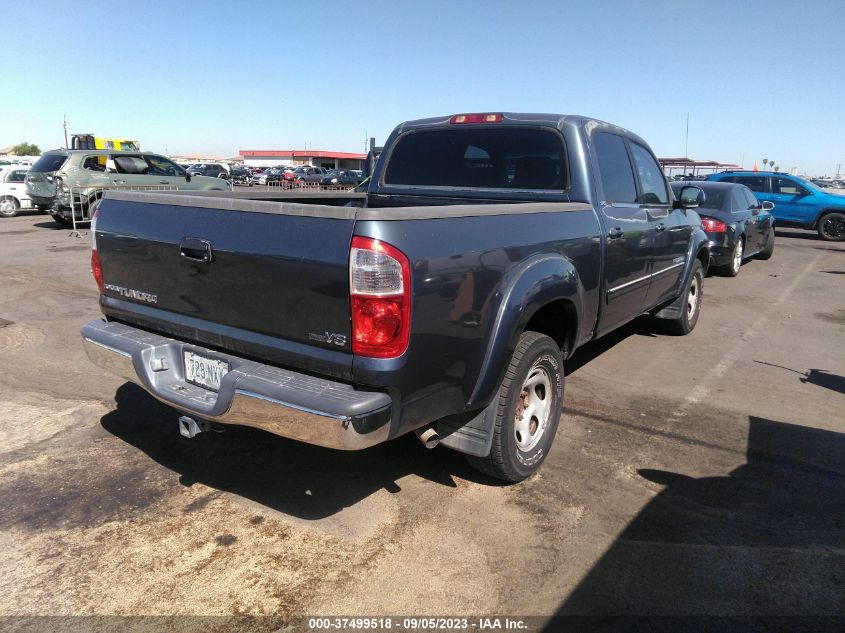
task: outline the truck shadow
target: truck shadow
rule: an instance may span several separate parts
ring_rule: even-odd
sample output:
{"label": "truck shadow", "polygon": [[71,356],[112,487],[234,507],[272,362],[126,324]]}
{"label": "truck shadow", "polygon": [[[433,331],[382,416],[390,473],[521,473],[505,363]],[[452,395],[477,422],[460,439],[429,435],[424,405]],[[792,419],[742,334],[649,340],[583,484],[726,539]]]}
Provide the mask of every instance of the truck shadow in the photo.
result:
{"label": "truck shadow", "polygon": [[238,495],[284,513],[304,519],[315,520],[330,516],[382,489],[395,493],[402,490],[397,482],[407,475],[414,475],[448,487],[457,486],[453,477],[496,484],[472,469],[461,455],[444,448],[427,451],[412,434],[362,451],[346,452],[322,448],[290,440],[257,429],[228,425],[223,433],[207,432],[190,439],[180,437],[177,426],[178,412],[161,403],[133,383],[125,383],[116,392],[116,408],[101,418],[101,425],[108,432],[140,450],[157,463],[179,474],[179,482],[186,487],[199,482],[209,487]]}
{"label": "truck shadow", "polygon": [[640,468],[640,477],[665,487],[631,522],[560,607],[547,629],[566,625],[568,630],[626,630],[673,631],[684,630],[827,631],[845,624],[843,593],[845,570],[845,434],[750,417],[746,463],[724,476],[696,478],[685,474]]}

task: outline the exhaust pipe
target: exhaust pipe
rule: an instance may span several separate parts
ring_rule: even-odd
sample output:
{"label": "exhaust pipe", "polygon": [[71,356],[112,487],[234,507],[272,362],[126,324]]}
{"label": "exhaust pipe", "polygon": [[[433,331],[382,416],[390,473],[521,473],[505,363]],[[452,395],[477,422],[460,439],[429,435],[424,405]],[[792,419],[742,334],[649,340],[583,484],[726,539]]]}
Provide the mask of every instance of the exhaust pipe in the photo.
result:
{"label": "exhaust pipe", "polygon": [[432,425],[427,427],[423,427],[415,430],[415,433],[418,438],[426,448],[431,449],[439,445],[440,439],[439,435]]}

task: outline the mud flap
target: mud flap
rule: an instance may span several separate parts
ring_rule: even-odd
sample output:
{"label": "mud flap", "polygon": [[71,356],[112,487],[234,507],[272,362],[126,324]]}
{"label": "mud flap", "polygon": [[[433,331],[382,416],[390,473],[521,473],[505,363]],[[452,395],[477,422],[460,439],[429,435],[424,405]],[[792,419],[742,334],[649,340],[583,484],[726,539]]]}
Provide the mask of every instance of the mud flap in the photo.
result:
{"label": "mud flap", "polygon": [[682,294],[672,303],[657,312],[653,313],[653,317],[660,319],[670,319],[670,320],[679,318],[682,312],[686,298],[686,296]]}
{"label": "mud flap", "polygon": [[486,457],[491,452],[498,399],[498,394],[487,407],[479,412],[450,416],[439,420],[435,425],[440,438],[440,444],[457,451],[478,457]]}

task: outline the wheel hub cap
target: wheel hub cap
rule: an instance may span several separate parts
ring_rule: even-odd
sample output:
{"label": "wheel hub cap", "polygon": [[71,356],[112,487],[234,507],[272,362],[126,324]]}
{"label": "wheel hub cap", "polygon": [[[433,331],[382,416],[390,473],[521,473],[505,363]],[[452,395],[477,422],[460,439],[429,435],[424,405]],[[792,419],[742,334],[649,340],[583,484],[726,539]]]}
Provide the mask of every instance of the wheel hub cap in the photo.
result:
{"label": "wheel hub cap", "polygon": [[529,372],[527,377],[522,386],[515,414],[514,436],[518,447],[521,451],[528,451],[534,448],[540,440],[544,433],[550,417],[552,398],[552,390],[550,376],[544,368],[535,365]]}
{"label": "wheel hub cap", "polygon": [[841,218],[836,217],[834,218],[829,218],[825,220],[823,228],[825,234],[831,237],[841,237],[845,231],[845,221]]}
{"label": "wheel hub cap", "polygon": [[697,308],[698,296],[698,278],[693,278],[689,289],[687,305],[687,311],[688,319],[692,318]]}

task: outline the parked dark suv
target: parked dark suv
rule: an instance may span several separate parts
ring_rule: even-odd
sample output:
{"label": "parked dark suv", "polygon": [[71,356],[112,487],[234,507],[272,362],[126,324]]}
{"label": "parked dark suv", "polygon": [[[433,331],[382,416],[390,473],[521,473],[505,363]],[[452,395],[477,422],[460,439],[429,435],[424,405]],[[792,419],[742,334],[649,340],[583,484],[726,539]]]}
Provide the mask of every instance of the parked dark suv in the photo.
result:
{"label": "parked dark suv", "polygon": [[221,178],[225,179],[229,179],[229,172],[223,165],[214,163],[205,163],[201,164],[195,164],[188,168],[186,171],[192,175],[196,175]]}

